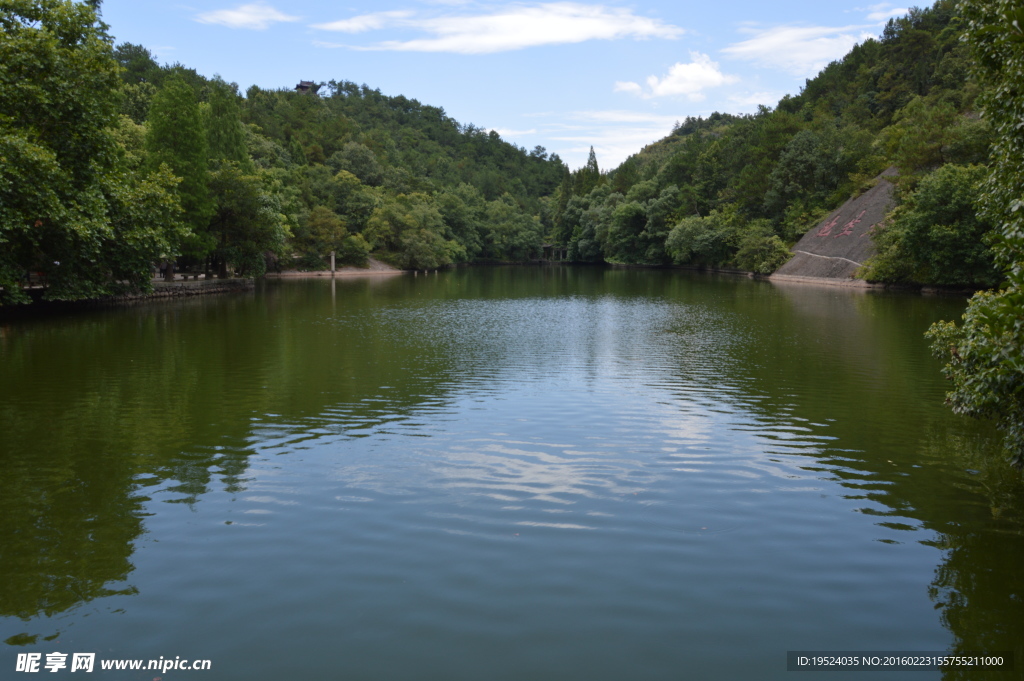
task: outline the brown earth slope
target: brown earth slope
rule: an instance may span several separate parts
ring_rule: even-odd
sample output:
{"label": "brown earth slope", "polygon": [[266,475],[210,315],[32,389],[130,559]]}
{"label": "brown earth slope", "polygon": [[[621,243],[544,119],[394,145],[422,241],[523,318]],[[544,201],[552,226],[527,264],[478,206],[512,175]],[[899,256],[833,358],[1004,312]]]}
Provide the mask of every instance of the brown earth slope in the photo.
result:
{"label": "brown earth slope", "polygon": [[837,284],[844,280],[848,283],[859,282],[855,278],[856,272],[876,251],[869,231],[883,220],[891,205],[894,185],[887,179],[897,173],[892,167],[876,178],[876,185],[863,194],[849,200],[803,236],[792,249],[794,256],[773,274],[771,278],[786,279],[806,278],[836,280]]}

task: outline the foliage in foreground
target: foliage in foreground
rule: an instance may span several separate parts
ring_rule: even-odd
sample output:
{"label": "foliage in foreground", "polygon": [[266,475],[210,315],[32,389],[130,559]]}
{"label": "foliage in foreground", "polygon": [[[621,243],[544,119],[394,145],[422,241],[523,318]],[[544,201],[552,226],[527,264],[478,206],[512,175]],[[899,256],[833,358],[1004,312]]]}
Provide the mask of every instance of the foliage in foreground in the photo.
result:
{"label": "foliage in foreground", "polygon": [[129,172],[127,157],[118,139],[119,77],[110,39],[91,5],[59,0],[9,0],[0,7],[0,304],[29,302],[20,284],[29,271],[42,273],[47,279],[46,299],[74,299],[116,293],[125,288],[148,288],[150,263],[173,253],[182,234],[176,190],[178,179],[161,167],[148,172]]}
{"label": "foliage in foreground", "polygon": [[1019,122],[1024,119],[1024,12],[1017,0],[964,0],[963,8],[970,21],[968,38],[977,55],[979,75],[988,86],[982,102],[998,136],[992,155],[992,171],[981,200],[983,214],[997,226],[993,247],[996,261],[1005,273],[1006,281],[1001,291],[980,293],[972,298],[960,326],[948,321],[935,324],[928,333],[935,354],[948,362],[943,370],[954,386],[946,399],[957,413],[994,419],[1005,434],[1004,444],[1015,466],[1024,468],[1024,201],[1020,194],[1024,181],[1024,131]]}

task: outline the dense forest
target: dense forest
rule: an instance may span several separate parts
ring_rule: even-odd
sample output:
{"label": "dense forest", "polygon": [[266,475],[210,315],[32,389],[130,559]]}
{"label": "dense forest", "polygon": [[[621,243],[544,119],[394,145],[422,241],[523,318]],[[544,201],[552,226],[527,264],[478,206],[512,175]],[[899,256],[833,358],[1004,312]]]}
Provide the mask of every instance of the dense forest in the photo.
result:
{"label": "dense forest", "polygon": [[537,257],[547,228],[541,221],[547,203],[568,170],[561,160],[540,147],[528,151],[505,142],[495,133],[454,121],[441,109],[344,81],[313,85],[310,92],[250,88],[243,97],[236,86],[177,64],[160,66],[145,47],[125,43],[115,47],[97,13],[99,2],[79,3],[62,0],[15,0],[0,8],[0,246],[0,304],[29,302],[22,285],[30,275],[46,280],[45,299],[78,299],[149,287],[153,264],[165,261],[187,270],[252,276],[272,267],[322,268],[331,250],[345,263],[362,264],[369,253],[403,268],[433,268],[464,261],[521,261]]}
{"label": "dense forest", "polygon": [[185,270],[257,276],[270,268],[322,269],[332,250],[342,263],[361,265],[370,254],[402,268],[429,269],[461,262],[520,262],[538,258],[545,243],[575,262],[724,266],[769,274],[789,258],[789,246],[815,223],[891,165],[900,170],[898,207],[875,238],[880,252],[863,274],[873,280],[987,287],[1001,278],[985,236],[993,226],[973,211],[994,133],[976,107],[980,88],[972,79],[963,21],[951,0],[890,20],[879,40],[866,40],[774,107],[743,116],[717,113],[680,122],[672,133],[606,173],[594,155],[574,173],[541,146],[527,152],[474,125],[461,125],[436,107],[346,81],[311,83],[300,91],[238,87],[180,64],[160,65],[143,45],[112,44],[94,2],[19,0],[0,12],[5,31],[0,52],[0,128],[3,138],[0,304],[27,300],[19,284],[33,271],[46,278],[46,298],[74,299],[148,286],[153,262],[169,262]]}

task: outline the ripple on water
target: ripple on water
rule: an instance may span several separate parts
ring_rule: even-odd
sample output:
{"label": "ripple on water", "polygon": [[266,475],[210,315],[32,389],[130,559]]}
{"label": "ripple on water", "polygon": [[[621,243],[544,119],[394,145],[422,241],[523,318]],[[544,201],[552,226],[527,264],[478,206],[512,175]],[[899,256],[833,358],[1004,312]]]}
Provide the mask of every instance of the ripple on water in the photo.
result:
{"label": "ripple on water", "polygon": [[[104,383],[105,392],[83,389],[114,364],[85,376],[66,366],[65,388],[78,392],[54,422],[58,431],[76,423],[112,451],[155,452],[127,477],[144,491],[145,532],[138,533],[128,578],[139,587],[121,618],[90,613],[106,641],[78,626],[76,645],[120,646],[143,639],[156,653],[208,651],[231,679],[289,678],[298,659],[312,666],[304,678],[587,679],[782,678],[780,651],[796,648],[944,649],[952,636],[928,593],[935,580],[984,584],[967,559],[984,534],[938,533],[987,510],[976,482],[945,483],[952,454],[941,446],[952,418],[919,396],[941,394],[941,381],[920,377],[928,360],[919,332],[880,326],[874,313],[856,323],[858,302],[765,290],[758,282],[702,284],[677,273],[646,273],[665,286],[652,294],[601,290],[553,296],[542,290],[507,296],[455,296],[443,286],[470,275],[454,274],[383,285],[378,295],[339,283],[336,298],[317,297],[312,286],[284,287],[275,310],[211,330],[168,324],[163,348],[175,368],[157,366]],[[132,397],[118,413],[124,424],[155,420],[160,447],[128,437],[116,419],[98,419],[117,387]],[[0,395],[8,442],[27,442],[26,411]],[[57,457],[26,468],[35,481],[60,480],[75,468]],[[62,391],[48,382],[26,405],[60,402]],[[210,355],[190,354],[192,339],[211,338]],[[146,399],[174,388],[191,399]]]}

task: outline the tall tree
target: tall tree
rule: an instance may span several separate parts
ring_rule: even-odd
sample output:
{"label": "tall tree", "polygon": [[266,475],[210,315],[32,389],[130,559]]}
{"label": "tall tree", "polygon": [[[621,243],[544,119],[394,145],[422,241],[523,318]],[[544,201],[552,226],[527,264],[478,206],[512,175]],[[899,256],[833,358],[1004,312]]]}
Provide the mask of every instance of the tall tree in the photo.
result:
{"label": "tall tree", "polygon": [[121,76],[126,84],[138,84],[144,82],[158,85],[162,79],[163,73],[150,51],[143,46],[125,42],[120,44],[115,48],[114,55],[122,69]]}
{"label": "tall tree", "polygon": [[574,179],[573,193],[580,196],[588,194],[595,187],[600,183],[602,179],[594,148],[591,145],[587,163],[581,168],[576,171]]}
{"label": "tall tree", "polygon": [[226,276],[229,263],[246,276],[260,276],[265,273],[265,252],[275,252],[279,255],[286,238],[290,235],[276,194],[268,191],[259,176],[245,174],[236,163],[225,163],[209,176],[215,204],[207,235],[215,246],[211,253],[220,266],[221,276]]}
{"label": "tall tree", "polygon": [[254,168],[246,147],[244,130],[242,126],[239,108],[235,88],[217,77],[210,83],[209,108],[206,129],[207,136],[208,158],[212,161],[226,160],[236,162],[247,172],[252,172]]}
{"label": "tall tree", "polygon": [[186,223],[191,227],[193,234],[186,246],[191,255],[201,257],[210,252],[216,244],[207,229],[214,206],[208,191],[208,169],[206,136],[198,103],[193,88],[177,73],[168,78],[161,90],[154,96],[150,110],[146,141],[150,167],[155,169],[164,163],[181,180],[178,191]]}

